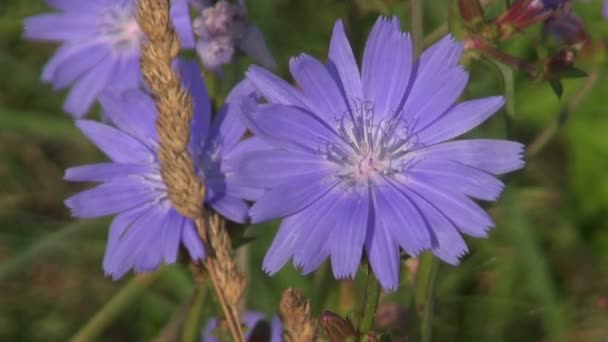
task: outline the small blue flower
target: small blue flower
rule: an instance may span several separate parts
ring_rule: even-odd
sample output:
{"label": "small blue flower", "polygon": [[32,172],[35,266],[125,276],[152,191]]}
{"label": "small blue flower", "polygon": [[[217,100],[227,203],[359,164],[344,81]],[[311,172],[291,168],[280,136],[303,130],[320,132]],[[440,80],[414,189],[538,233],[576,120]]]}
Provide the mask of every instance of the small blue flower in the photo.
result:
{"label": "small blue flower", "polygon": [[194,0],[193,5],[201,14],[193,20],[193,30],[197,39],[196,49],[205,67],[210,70],[221,73],[223,65],[231,63],[236,49],[238,48],[264,66],[270,68],[275,68],[276,64],[267,46],[260,30],[249,22],[247,16],[247,11],[244,1],[240,0],[234,4],[224,0],[217,1],[213,6],[208,1]]}
{"label": "small blue flower", "polygon": [[396,289],[399,280],[400,248],[413,257],[425,250],[431,250],[440,258],[454,265],[468,250],[462,234],[484,238],[493,224],[491,217],[471,199],[495,201],[505,185],[494,176],[522,168],[522,144],[503,140],[470,140],[448,141],[467,132],[487,119],[502,107],[505,98],[497,96],[457,103],[468,81],[468,73],[458,64],[464,47],[448,36],[426,50],[418,60],[414,60],[410,35],[402,32],[397,19],[379,18],[366,42],[361,74],[340,20],[335,25],[326,64],[304,54],[290,61],[291,73],[300,88],[295,88],[262,68],[251,67],[246,76],[269,103],[248,102],[244,111],[248,126],[254,134],[273,147],[248,153],[240,160],[236,182],[267,189],[249,211],[254,223],[283,217],[278,233],[264,260],[263,269],[273,275],[291,258],[304,273],[312,272],[329,256],[336,278],[353,277],[356,273],[364,251],[378,279],[386,290]]}
{"label": "small blue flower", "polygon": [[[120,278],[132,268],[137,272],[154,270],[163,262],[170,264],[176,261],[179,246],[183,244],[194,261],[205,259],[205,252],[193,221],[179,214],[171,205],[165,185],[161,176],[159,163],[157,158],[158,138],[154,123],[157,115],[153,100],[139,89],[116,94],[104,93],[100,98],[101,105],[112,126],[88,120],[76,120],[77,127],[110,158],[111,162],[81,166],[68,169],[65,175],[65,180],[81,182],[96,182],[101,184],[92,189],[81,192],[66,200],[66,204],[77,218],[89,218],[116,215],[112,223],[103,264],[106,273],[116,279]],[[242,198],[256,198],[258,191],[235,185],[233,181],[233,162],[243,148],[236,146],[246,129],[239,118],[241,101],[251,90],[251,86],[244,81],[234,89],[211,124],[211,105],[198,66],[191,62],[180,62],[179,66],[185,83],[194,99],[195,115],[193,119],[190,152],[207,187],[205,203],[229,219],[238,222],[246,221],[248,207]]]}
{"label": "small blue flower", "polygon": [[[245,313],[242,318],[242,323],[246,326],[245,340],[249,340],[257,325],[264,322],[264,313],[250,311]],[[202,342],[218,342],[221,340],[213,334],[218,327],[218,323],[217,318],[211,318],[208,322],[203,331],[203,335]],[[282,340],[281,336],[282,332],[282,323],[278,316],[274,316],[270,324],[270,337],[269,342],[281,342]]]}
{"label": "small blue flower", "polygon": [[[73,86],[64,105],[64,110],[77,117],[85,115],[101,92],[109,88],[129,89],[138,87],[142,81],[139,66],[139,53],[144,34],[140,29],[136,20],[136,0],[102,0],[94,1],[72,0],[46,0],[59,12],[33,16],[26,19],[24,37],[31,40],[62,42],[61,46],[43,69],[42,80],[53,85],[56,90]],[[186,0],[175,0],[172,6],[171,15],[184,47],[194,47],[194,39]]]}

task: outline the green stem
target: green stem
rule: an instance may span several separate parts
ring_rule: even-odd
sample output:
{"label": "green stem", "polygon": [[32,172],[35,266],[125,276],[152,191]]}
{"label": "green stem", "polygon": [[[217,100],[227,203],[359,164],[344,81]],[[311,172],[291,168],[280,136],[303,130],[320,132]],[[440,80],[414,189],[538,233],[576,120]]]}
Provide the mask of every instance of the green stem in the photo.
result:
{"label": "green stem", "polygon": [[361,340],[365,334],[372,331],[374,327],[374,321],[376,312],[378,305],[381,292],[381,286],[375,277],[371,268],[371,265],[368,265],[368,269],[364,295],[361,307],[359,324],[357,329]]}
{"label": "green stem", "polygon": [[438,268],[438,262],[431,252],[425,252],[419,259],[420,264],[417,272],[416,283],[416,302],[419,314],[421,317],[421,342],[431,342],[432,340],[433,302],[434,290],[436,277]]}
{"label": "green stem", "polygon": [[441,39],[441,38],[449,33],[449,27],[447,22],[444,22],[430,33],[426,36],[424,37],[423,44],[424,47],[427,47],[431,45]]}
{"label": "green stem", "polygon": [[131,305],[134,300],[138,298],[141,293],[156,279],[160,271],[152,273],[139,274],[128,283],[99,311],[86,323],[84,327],[77,332],[71,340],[75,342],[83,341],[94,341],[113,320],[128,307]]}
{"label": "green stem", "polygon": [[414,47],[415,56],[419,56],[422,52],[423,48],[424,37],[423,28],[423,9],[422,0],[410,0],[410,10],[411,30]]}
{"label": "green stem", "polygon": [[202,283],[196,290],[192,302],[192,304],[185,323],[181,341],[184,342],[192,342],[197,341],[200,333],[200,326],[201,328],[200,319],[201,315],[204,305],[208,288],[206,283]]}

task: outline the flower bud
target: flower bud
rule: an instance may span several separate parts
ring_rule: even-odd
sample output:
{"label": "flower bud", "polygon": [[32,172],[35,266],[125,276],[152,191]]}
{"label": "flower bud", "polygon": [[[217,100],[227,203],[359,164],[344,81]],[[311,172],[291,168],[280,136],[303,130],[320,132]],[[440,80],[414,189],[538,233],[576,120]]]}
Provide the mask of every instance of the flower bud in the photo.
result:
{"label": "flower bud", "polygon": [[355,330],[351,322],[332,312],[325,310],[321,315],[320,320],[320,324],[323,330],[330,341],[345,341],[348,337],[352,337],[356,336]]}
{"label": "flower bud", "polygon": [[560,45],[564,45],[575,49],[580,50],[586,41],[588,36],[582,21],[574,12],[561,9],[556,11],[545,21],[544,28],[545,34],[555,39]]}
{"label": "flower bud", "polygon": [[553,12],[555,10],[569,5],[567,0],[516,0],[507,11],[496,20],[496,22],[501,32],[501,38],[504,39],[511,37],[515,33],[535,24],[546,20]]}
{"label": "flower bud", "polygon": [[478,0],[458,0],[458,5],[461,16],[465,23],[474,25],[483,20],[483,11],[481,6]]}

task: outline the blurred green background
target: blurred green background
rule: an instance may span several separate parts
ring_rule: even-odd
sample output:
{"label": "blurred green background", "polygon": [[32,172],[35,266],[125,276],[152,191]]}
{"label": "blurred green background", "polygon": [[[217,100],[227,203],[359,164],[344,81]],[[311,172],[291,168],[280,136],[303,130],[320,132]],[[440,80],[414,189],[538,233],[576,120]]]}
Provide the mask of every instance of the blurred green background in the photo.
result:
{"label": "blurred green background", "polygon": [[[488,240],[468,239],[471,251],[458,268],[440,264],[434,300],[433,333],[435,341],[602,341],[608,340],[608,66],[607,59],[608,22],[600,15],[600,0],[588,3],[574,3],[590,34],[591,44],[580,53],[577,65],[593,78],[564,81],[565,95],[559,100],[546,83],[532,83],[524,75],[497,69],[479,61],[467,60],[472,79],[463,98],[509,93],[509,110],[503,110],[472,134],[476,136],[505,137],[529,144],[556,126],[557,134],[538,152],[529,158],[527,168],[509,177],[507,189],[499,203],[488,208],[498,224]],[[21,40],[23,18],[49,10],[42,0],[0,0],[0,341],[65,341],[96,317],[98,341],[140,341],[174,337],[192,299],[193,282],[189,267],[178,265],[164,268],[154,275],[135,279],[132,274],[115,283],[104,276],[101,264],[109,219],[78,221],[71,219],[62,200],[85,187],[65,183],[62,178],[65,167],[100,161],[104,158],[73,126],[71,118],[60,110],[66,92],[56,93],[38,80],[42,67],[57,46]],[[397,14],[406,30],[409,24],[408,1],[396,0],[259,0],[247,2],[253,22],[260,26],[279,65],[279,73],[287,77],[288,58],[302,51],[324,59],[334,20],[343,18],[357,54],[361,55],[367,33],[378,14]],[[249,277],[248,308],[274,315],[282,289],[300,287],[312,301],[315,314],[327,308],[343,315],[351,315],[360,282],[338,282],[332,279],[326,264],[313,276],[302,276],[290,266],[271,279],[261,273],[260,264],[277,224],[249,227],[246,234],[255,239],[238,253]],[[409,320],[402,326],[415,342],[418,331],[410,275],[403,271],[403,284],[397,293],[383,298],[384,302],[397,301],[405,310]],[[424,26],[426,35],[447,22],[449,1],[424,1]],[[520,57],[534,58],[539,40],[539,28],[504,45],[504,49]],[[234,67],[229,67],[218,91],[222,96],[239,80],[250,61],[240,56]],[[203,310],[204,319],[216,313],[216,303],[208,295]],[[561,112],[569,117],[563,126],[554,125]]]}

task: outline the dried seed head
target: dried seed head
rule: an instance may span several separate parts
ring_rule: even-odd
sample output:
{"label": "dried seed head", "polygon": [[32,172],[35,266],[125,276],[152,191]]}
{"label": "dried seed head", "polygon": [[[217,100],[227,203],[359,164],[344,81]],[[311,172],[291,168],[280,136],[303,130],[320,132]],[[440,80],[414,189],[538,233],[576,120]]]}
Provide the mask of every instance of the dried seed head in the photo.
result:
{"label": "dried seed head", "polygon": [[300,290],[290,288],[284,291],[281,300],[279,314],[283,324],[283,341],[287,342],[314,341],[316,333],[316,327],[314,319],[312,318],[310,304],[303,294]]}

